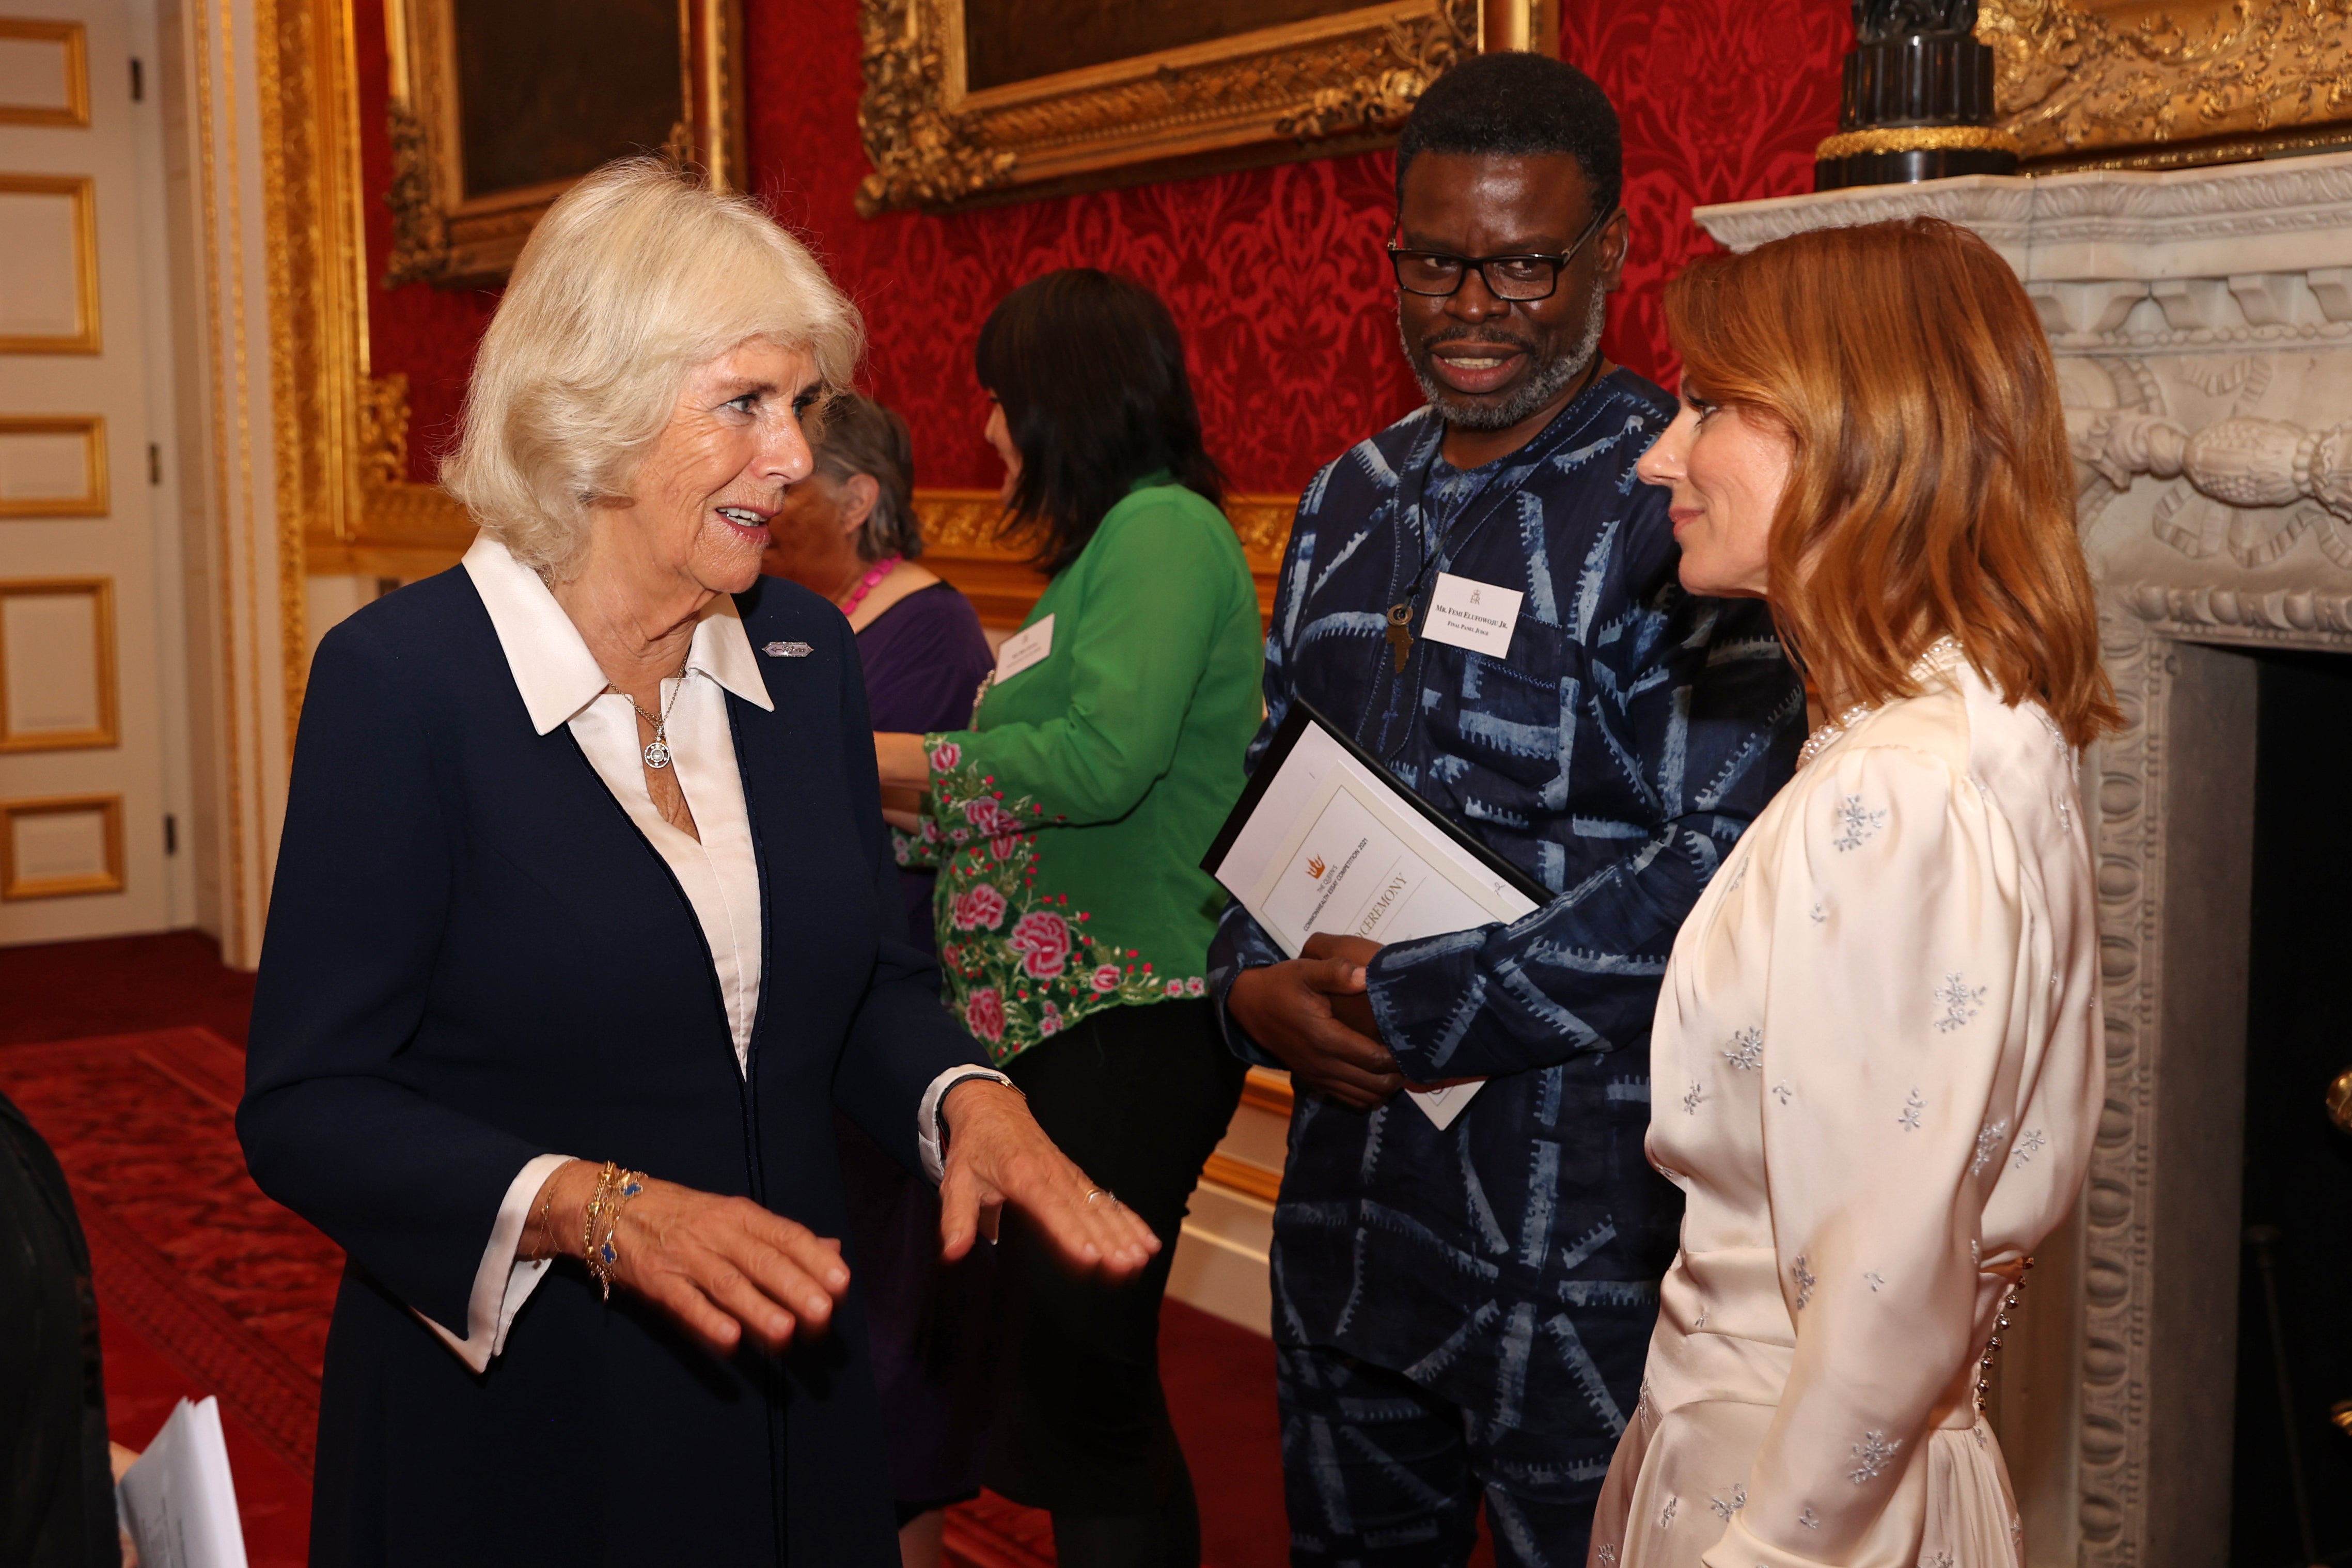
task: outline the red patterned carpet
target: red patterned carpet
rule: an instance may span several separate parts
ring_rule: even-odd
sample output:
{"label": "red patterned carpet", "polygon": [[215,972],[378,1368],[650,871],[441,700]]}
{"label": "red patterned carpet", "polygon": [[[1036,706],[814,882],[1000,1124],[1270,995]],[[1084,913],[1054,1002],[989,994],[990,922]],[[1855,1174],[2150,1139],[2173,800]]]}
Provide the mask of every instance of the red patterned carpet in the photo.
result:
{"label": "red patterned carpet", "polygon": [[[116,1440],[142,1448],[181,1396],[219,1395],[253,1568],[294,1568],[305,1559],[320,1364],[342,1254],[326,1237],[258,1193],[243,1166],[231,1120],[244,1074],[242,1039],[250,979],[222,970],[201,937],[175,935],[1,951],[0,1085],[49,1140],[69,1180],[89,1240],[100,1304],[110,1420]],[[1276,1568],[1287,1559],[1269,1342],[1174,1301],[1162,1320],[1162,1355],[1171,1405],[1202,1499],[1204,1561],[1212,1568]],[[1047,1568],[1054,1559],[1046,1518],[990,1494],[950,1514],[949,1560],[968,1568]],[[40,1028],[92,1025],[141,1031],[41,1040]],[[153,1027],[169,1017],[203,1019],[208,1026]]]}

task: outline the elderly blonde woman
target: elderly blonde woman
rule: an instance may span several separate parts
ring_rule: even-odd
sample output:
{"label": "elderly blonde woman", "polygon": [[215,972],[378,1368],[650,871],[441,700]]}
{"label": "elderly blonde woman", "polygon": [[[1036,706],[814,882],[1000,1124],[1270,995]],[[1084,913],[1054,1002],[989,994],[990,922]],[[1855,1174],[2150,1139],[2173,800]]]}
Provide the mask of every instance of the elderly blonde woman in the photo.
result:
{"label": "elderly blonde woman", "polygon": [[1003,1202],[1020,1205],[1079,1268],[1125,1278],[1157,1250],[1150,1232],[1059,1154],[940,1005],[936,972],[911,946],[881,817],[866,707],[849,626],[827,601],[758,572],[769,518],[812,462],[802,419],[851,373],[861,333],[854,310],[805,251],[757,208],[644,162],[611,165],[575,186],[537,228],[481,347],[447,485],[482,527],[462,566],[375,604],[323,640],[306,699],[257,999],[240,1131],[256,1180],[350,1253],[326,1352],[310,1562],[895,1564],[887,1471],[852,1281],[832,1120],[836,1105],[902,1162],[942,1179],[944,1252],[960,1256]]}

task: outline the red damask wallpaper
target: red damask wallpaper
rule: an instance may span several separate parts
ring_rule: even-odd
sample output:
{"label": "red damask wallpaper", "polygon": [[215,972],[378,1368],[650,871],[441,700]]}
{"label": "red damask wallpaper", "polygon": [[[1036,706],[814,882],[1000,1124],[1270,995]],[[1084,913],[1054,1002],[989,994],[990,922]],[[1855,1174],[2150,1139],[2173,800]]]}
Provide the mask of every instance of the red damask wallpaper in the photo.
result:
{"label": "red damask wallpaper", "polygon": [[[855,0],[747,0],[749,148],[759,190],[812,244],[866,312],[871,340],[866,387],[910,419],[924,486],[992,488],[1001,471],[978,435],[985,406],[970,365],[979,326],[996,300],[1021,281],[1058,266],[1089,264],[1128,272],[1161,291],[1185,331],[1213,447],[1241,490],[1295,490],[1328,458],[1411,407],[1418,397],[1396,344],[1392,297],[1381,253],[1392,205],[1389,157],[1331,159],[937,217],[856,218],[851,196],[866,169],[855,124],[860,81]],[[1604,345],[1616,359],[1655,377],[1673,373],[1658,315],[1658,290],[1706,241],[1687,221],[1691,205],[1810,190],[1812,146],[1835,128],[1839,59],[1851,41],[1848,0],[1797,0],[1766,8],[1739,0],[1565,0],[1563,54],[1607,87],[1623,118],[1634,252]],[[412,474],[424,480],[453,426],[472,348],[495,297],[412,287],[374,296],[373,368],[412,378]],[[362,49],[364,173],[371,192],[390,186],[381,45]],[[356,0],[360,39],[382,39],[381,0]],[[391,237],[381,202],[371,216],[370,250],[378,272]]]}

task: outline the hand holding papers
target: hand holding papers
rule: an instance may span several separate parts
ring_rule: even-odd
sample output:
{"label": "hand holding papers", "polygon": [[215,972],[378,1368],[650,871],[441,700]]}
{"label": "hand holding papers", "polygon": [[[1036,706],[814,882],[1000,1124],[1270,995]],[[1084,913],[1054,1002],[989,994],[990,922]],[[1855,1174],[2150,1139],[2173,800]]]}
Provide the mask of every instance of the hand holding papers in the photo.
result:
{"label": "hand holding papers", "polygon": [[[1544,890],[1490,854],[1388,774],[1304,702],[1295,702],[1252,782],[1202,863],[1292,958],[1298,956],[1309,936],[1318,931],[1354,936],[1385,944],[1519,919],[1540,906]],[[1410,1091],[1414,1102],[1440,1126],[1447,1126],[1477,1090],[1478,1079]]]}
{"label": "hand holding papers", "polygon": [[183,1399],[154,1440],[121,1479],[117,1492],[121,1517],[136,1545],[142,1568],[247,1568],[240,1521],[215,1398],[209,1396],[197,1405]]}

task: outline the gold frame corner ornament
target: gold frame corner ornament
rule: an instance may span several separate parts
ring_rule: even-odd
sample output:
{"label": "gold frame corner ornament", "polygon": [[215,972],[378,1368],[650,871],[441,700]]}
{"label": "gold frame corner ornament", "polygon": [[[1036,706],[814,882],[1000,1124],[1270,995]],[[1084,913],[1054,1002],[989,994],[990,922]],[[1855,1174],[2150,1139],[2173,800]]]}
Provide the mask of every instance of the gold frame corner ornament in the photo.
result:
{"label": "gold frame corner ornament", "polygon": [[1329,16],[975,91],[966,90],[961,0],[859,0],[865,85],[857,118],[872,171],[860,184],[856,205],[863,217],[907,208],[938,210],[1385,145],[1428,83],[1461,59],[1487,49],[1557,49],[1559,0],[1380,0]]}
{"label": "gold frame corner ornament", "polygon": [[[537,222],[573,182],[567,180],[473,196],[465,192],[458,141],[459,111],[451,0],[385,0],[385,38],[391,58],[389,118],[394,172],[389,199],[394,214],[394,242],[383,282],[387,289],[419,281],[453,286],[499,282],[508,275]],[[702,172],[715,189],[733,189],[746,183],[744,128],[740,86],[742,26],[740,0],[677,0],[681,47],[680,108],[664,151]]]}
{"label": "gold frame corner ornament", "polygon": [[2229,162],[2352,143],[2352,0],[2218,0],[2209,8],[2178,14],[2149,0],[1981,0],[1976,36],[1994,49],[1999,128],[2017,138],[2029,173],[2095,168],[2162,168]]}

